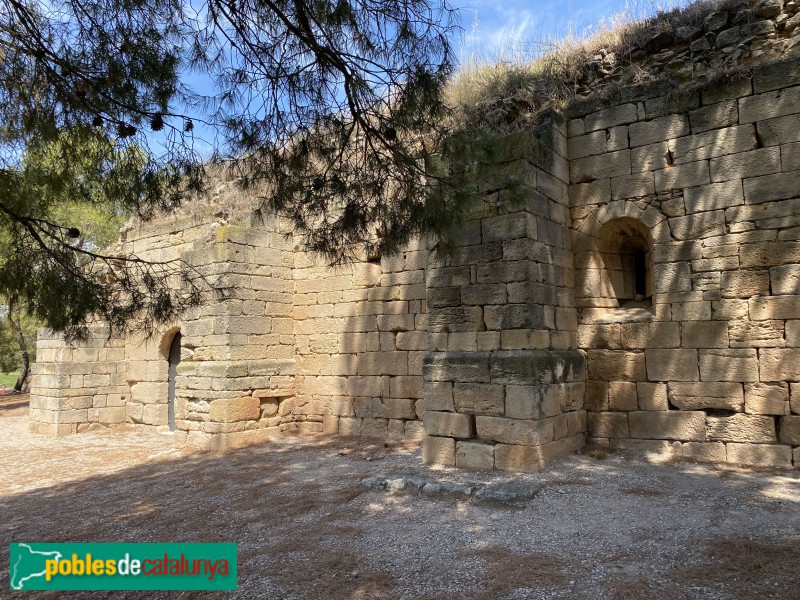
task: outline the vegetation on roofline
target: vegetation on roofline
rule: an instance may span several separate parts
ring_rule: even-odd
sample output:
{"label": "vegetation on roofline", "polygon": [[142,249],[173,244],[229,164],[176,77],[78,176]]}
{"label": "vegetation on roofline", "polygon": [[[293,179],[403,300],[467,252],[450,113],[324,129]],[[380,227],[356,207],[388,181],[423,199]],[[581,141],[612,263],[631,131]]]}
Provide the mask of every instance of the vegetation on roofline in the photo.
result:
{"label": "vegetation on roofline", "polygon": [[[702,28],[704,20],[714,12],[746,10],[755,3],[748,0],[702,0],[682,7],[658,11],[655,15],[643,16],[643,11],[630,8],[585,30],[583,34],[567,36],[561,39],[547,39],[528,44],[518,44],[513,50],[497,57],[476,53],[462,64],[446,88],[446,102],[454,111],[454,118],[465,124],[475,125],[480,122],[496,126],[511,123],[520,124],[516,117],[534,114],[546,108],[561,108],[571,100],[591,94],[608,95],[621,86],[639,84],[658,79],[672,79],[669,69],[647,70],[638,64],[649,55],[657,53],[665,40],[680,39],[681,30],[692,31]],[[708,73],[706,80],[719,78],[723,73]],[[510,107],[503,100],[514,99]],[[504,116],[503,111],[513,113]]]}

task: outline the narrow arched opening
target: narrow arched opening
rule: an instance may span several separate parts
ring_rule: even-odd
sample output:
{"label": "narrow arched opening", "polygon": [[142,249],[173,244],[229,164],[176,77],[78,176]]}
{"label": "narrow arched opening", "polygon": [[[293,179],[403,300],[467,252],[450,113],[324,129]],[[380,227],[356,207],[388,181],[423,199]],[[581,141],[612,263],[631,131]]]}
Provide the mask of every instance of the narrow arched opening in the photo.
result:
{"label": "narrow arched opening", "polygon": [[611,307],[651,307],[653,294],[651,245],[647,228],[638,220],[631,218],[621,218],[607,222],[600,230],[597,241],[597,248],[602,266],[598,275],[606,281],[605,296],[612,302]]}
{"label": "narrow arched opening", "polygon": [[174,335],[171,340],[167,356],[168,364],[168,395],[167,399],[168,409],[168,425],[171,432],[177,430],[175,411],[176,389],[177,367],[181,359],[181,334],[179,330]]}

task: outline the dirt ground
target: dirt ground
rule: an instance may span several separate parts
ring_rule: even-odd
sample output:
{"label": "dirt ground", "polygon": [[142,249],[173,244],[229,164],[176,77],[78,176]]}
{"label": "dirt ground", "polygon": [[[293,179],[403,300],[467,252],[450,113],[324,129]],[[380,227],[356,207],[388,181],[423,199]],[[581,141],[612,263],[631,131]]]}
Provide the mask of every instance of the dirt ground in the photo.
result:
{"label": "dirt ground", "polygon": [[[423,467],[417,447],[337,438],[295,438],[221,455],[189,455],[172,449],[170,436],[141,428],[118,428],[54,440],[28,433],[26,400],[17,396],[0,402],[0,596],[32,598],[172,598],[219,597],[285,599],[425,598],[429,600],[550,599],[800,599],[800,472],[754,471],[681,462],[661,464],[637,454],[591,452],[566,458],[539,475],[467,472]],[[233,593],[165,592],[9,593],[8,543],[23,542],[237,542],[240,585]],[[455,482],[531,481],[544,487],[524,508],[488,508],[450,499],[369,491],[359,483],[367,476],[379,474],[417,474]]]}

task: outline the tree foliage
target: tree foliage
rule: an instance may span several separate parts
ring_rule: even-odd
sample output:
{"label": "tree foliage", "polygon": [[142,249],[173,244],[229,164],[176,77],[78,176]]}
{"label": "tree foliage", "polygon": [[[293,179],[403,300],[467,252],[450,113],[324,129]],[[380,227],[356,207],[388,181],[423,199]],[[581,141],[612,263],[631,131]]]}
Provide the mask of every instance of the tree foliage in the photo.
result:
{"label": "tree foliage", "polygon": [[2,318],[0,321],[0,372],[7,374],[17,370],[21,365],[20,351],[19,346],[12,330],[6,319]]}
{"label": "tree foliage", "polygon": [[[20,344],[19,334],[23,339],[24,352],[28,353],[28,363],[35,361],[36,343],[36,330],[40,323],[17,310],[16,314],[10,315],[9,304],[3,304],[0,308],[0,372],[7,374],[17,370],[21,370],[25,367],[23,357],[23,349]],[[15,332],[15,324],[19,326]]]}
{"label": "tree foliage", "polygon": [[[0,229],[6,237],[0,263],[0,293],[17,294],[53,329],[75,329],[91,314],[101,315],[117,333],[135,323],[163,322],[174,318],[185,305],[199,300],[198,281],[183,268],[183,290],[170,289],[164,281],[175,265],[155,265],[130,257],[110,257],[75,242],[71,213],[55,214],[54,206],[68,197],[87,206],[116,206],[145,218],[179,204],[184,195],[203,189],[205,162],[225,162],[244,185],[262,193],[258,214],[276,213],[289,218],[309,248],[336,262],[364,250],[393,252],[415,234],[444,234],[463,212],[477,181],[472,165],[443,158],[454,139],[447,127],[442,91],[454,65],[449,37],[455,26],[455,14],[446,3],[433,0],[205,0],[198,4],[175,0],[0,0]],[[189,80],[205,82],[194,90],[186,84]],[[214,149],[209,157],[200,154],[209,145]],[[200,130],[207,139],[197,144]]]}

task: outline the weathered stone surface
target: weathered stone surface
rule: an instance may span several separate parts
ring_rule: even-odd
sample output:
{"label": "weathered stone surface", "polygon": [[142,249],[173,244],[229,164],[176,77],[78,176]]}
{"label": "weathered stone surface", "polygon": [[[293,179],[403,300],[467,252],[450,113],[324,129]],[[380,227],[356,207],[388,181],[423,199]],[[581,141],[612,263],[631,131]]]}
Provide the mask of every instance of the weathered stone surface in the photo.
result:
{"label": "weathered stone surface", "polygon": [[518,506],[523,505],[534,497],[544,488],[544,484],[533,482],[513,481],[502,484],[488,484],[477,489],[472,498],[472,504],[479,506],[497,507]]}
{"label": "weathered stone surface", "polygon": [[426,381],[490,382],[489,365],[490,352],[435,352],[426,354],[423,365],[423,374]]}
{"label": "weathered stone surface", "polygon": [[648,439],[682,440],[687,441],[706,441],[705,412],[682,412],[678,411],[658,412],[643,411],[628,413],[631,438]]}
{"label": "weathered stone surface", "polygon": [[532,303],[510,304],[484,307],[484,320],[486,327],[492,330],[525,329],[544,329],[546,325],[546,320],[544,306]]}
{"label": "weathered stone surface", "polygon": [[425,410],[444,411],[455,412],[453,397],[453,382],[430,382],[426,381],[423,385],[423,393]]}
{"label": "weathered stone surface", "polygon": [[550,416],[554,416],[560,413],[561,397],[564,391],[563,385],[557,384],[551,385],[542,384],[538,385],[506,385],[506,397],[505,416],[516,419],[540,419]]}
{"label": "weathered stone surface", "polygon": [[474,426],[472,417],[466,414],[432,411],[426,411],[423,420],[426,433],[430,436],[436,436],[460,438],[471,438],[474,434]]}
{"label": "weathered stone surface", "polygon": [[711,319],[711,302],[705,301],[689,301],[685,302],[676,302],[672,303],[671,307],[672,319],[679,321],[706,321]]}
{"label": "weathered stone surface", "polygon": [[766,120],[796,113],[797,102],[800,97],[800,89],[796,87],[791,87],[785,90],[771,91],[766,93],[739,99],[739,123],[748,123]]}
{"label": "weathered stone surface", "polygon": [[620,323],[619,330],[623,349],[668,348],[676,348],[681,346],[681,325],[675,322],[658,321],[660,322],[626,323]]}
{"label": "weathered stone surface", "polygon": [[750,383],[745,385],[745,412],[751,414],[774,415],[784,415],[789,414],[790,410],[789,401],[789,385],[785,383]]}
{"label": "weathered stone surface", "polygon": [[592,412],[587,414],[587,430],[589,437],[596,438],[629,438],[628,413],[599,412]]}
{"label": "weathered stone surface", "polygon": [[636,384],[637,388],[638,404],[640,410],[651,411],[664,411],[669,410],[667,385],[659,383],[640,382]]}
{"label": "weathered stone surface", "polygon": [[581,183],[590,182],[594,180],[631,174],[631,154],[629,149],[619,151],[596,156],[592,156],[574,160],[570,162],[570,177],[572,183]]}
{"label": "weathered stone surface", "polygon": [[772,467],[790,467],[792,463],[792,450],[790,446],[743,443],[728,443],[726,446],[726,459],[729,463],[755,466]]}
{"label": "weathered stone surface", "polygon": [[615,200],[620,199],[639,198],[655,194],[655,188],[654,179],[652,173],[635,173],[631,175],[625,175],[617,177],[611,180],[612,198]]}
{"label": "weathered stone surface", "polygon": [[491,379],[493,383],[499,383],[517,385],[528,385],[540,383],[556,383],[578,381],[585,379],[585,360],[582,354],[576,351],[503,350],[492,353],[491,360]]}
{"label": "weathered stone surface", "polygon": [[[669,226],[673,237],[678,240],[692,240],[721,235],[726,234],[725,221],[725,213],[722,209],[700,213],[689,216],[675,217],[668,220]],[[701,182],[696,185],[707,182]]]}
{"label": "weathered stone surface", "polygon": [[747,382],[759,380],[758,369],[758,359],[755,349],[703,349],[699,351],[700,369],[700,376],[703,381],[732,381]]}
{"label": "weathered stone surface", "polygon": [[769,272],[761,270],[741,270],[743,271],[727,272],[722,274],[720,284],[722,297],[729,298],[748,298],[754,296],[759,296],[769,294]]}
{"label": "weathered stone surface", "polygon": [[608,391],[609,407],[611,411],[633,411],[638,409],[637,384],[632,382],[614,381],[609,383]]}
{"label": "weathered stone surface", "polygon": [[706,418],[708,434],[708,439],[729,442],[767,443],[772,443],[776,441],[775,421],[772,417],[743,414],[735,414],[728,416],[720,417],[710,416]]}
{"label": "weathered stone surface", "polygon": [[728,323],[721,321],[717,322],[711,321],[687,321],[681,324],[681,334],[682,346],[685,348],[727,348],[729,344],[728,333]]}
{"label": "weathered stone surface", "polygon": [[738,104],[736,100],[729,100],[719,103],[705,106],[690,113],[689,118],[691,126],[691,131],[695,133],[723,127],[727,127],[738,123]]}
{"label": "weathered stone surface", "polygon": [[489,417],[477,416],[476,421],[477,436],[481,439],[494,441],[508,444],[538,446],[553,440],[553,419],[535,420],[521,420],[498,417]]}
{"label": "weathered stone surface", "polygon": [[615,126],[632,123],[638,120],[638,111],[635,104],[624,104],[619,106],[613,107],[595,112],[587,116],[584,120],[586,131],[590,132]]}
{"label": "weathered stone surface", "polygon": [[494,445],[471,442],[460,441],[456,443],[456,466],[460,468],[475,469],[481,470],[486,469],[490,470],[494,468]]}
{"label": "weathered stone surface", "polygon": [[776,381],[800,381],[800,348],[788,348],[784,349],[768,348],[760,351],[760,379],[763,382]]}
{"label": "weathered stone surface", "polygon": [[584,435],[577,435],[571,438],[555,441],[539,446],[526,446],[499,444],[495,447],[495,469],[518,472],[537,472],[558,458],[581,449],[585,444]]}
{"label": "weathered stone surface", "polygon": [[554,440],[558,440],[573,436],[577,434],[585,434],[587,430],[587,419],[585,410],[567,412],[558,416],[553,419]]}
{"label": "weathered stone surface", "polygon": [[242,397],[244,398],[224,399],[219,399],[211,402],[210,415],[210,420],[218,422],[231,422],[251,420],[256,420],[260,418],[260,402],[258,398],[250,397]]}
{"label": "weathered stone surface", "polygon": [[785,345],[784,334],[784,321],[780,320],[771,320],[769,321],[732,321],[728,322],[730,347],[735,348],[740,347],[744,348],[751,347],[782,347]]}
{"label": "weathered stone surface", "polygon": [[[728,155],[710,160],[711,182],[721,182],[777,173],[781,171],[781,154],[778,147],[768,147],[740,153]],[[763,136],[759,127],[759,134]]]}
{"label": "weathered stone surface", "polygon": [[740,264],[742,268],[765,267],[770,267],[779,265],[795,263],[800,249],[800,242],[777,242],[771,241],[769,242],[763,242],[745,243],[740,250]]}
{"label": "weathered stone surface", "polygon": [[793,446],[800,446],[800,416],[782,416],[780,419],[780,428],[779,441],[783,444],[789,444]]}
{"label": "weathered stone surface", "polygon": [[647,379],[654,381],[696,381],[700,380],[698,365],[698,356],[696,350],[688,349],[649,349],[645,351],[647,370]]}
{"label": "weathered stone surface", "polygon": [[757,204],[792,198],[797,196],[796,182],[796,174],[792,172],[746,178],[743,182],[745,201],[749,204]]}
{"label": "weathered stone surface", "polygon": [[699,461],[716,462],[726,462],[726,446],[721,442],[685,442],[681,448],[681,456],[687,459]]}
{"label": "weathered stone surface", "polygon": [[740,412],[744,410],[744,399],[742,385],[734,382],[704,383],[697,382],[687,383],[669,383],[669,402],[676,407],[685,410],[719,409],[730,410]]}
{"label": "weathered stone surface", "polygon": [[641,146],[672,139],[687,135],[690,131],[689,124],[689,120],[686,116],[674,114],[654,119],[650,121],[634,123],[629,127],[629,137],[631,147]]}
{"label": "weathered stone surface", "polygon": [[454,405],[457,412],[484,415],[503,415],[505,411],[505,391],[503,385],[495,384],[461,383],[456,381],[453,391]]}
{"label": "weathered stone surface", "polygon": [[604,381],[624,380],[631,381],[642,381],[647,379],[645,371],[645,354],[641,352],[624,352],[608,350],[590,350],[587,353],[588,373],[589,379]]}
{"label": "weathered stone surface", "polygon": [[455,465],[455,440],[448,437],[434,437],[428,436],[423,439],[422,451],[423,463],[428,464]]}
{"label": "weathered stone surface", "polygon": [[800,295],[800,264],[789,264],[773,267],[769,270],[772,289],[772,294],[777,295]]}
{"label": "weathered stone surface", "polygon": [[670,191],[674,189],[686,188],[710,183],[710,174],[707,160],[698,160],[696,161],[678,165],[668,166],[662,169],[654,171],[656,192],[661,192]]}

